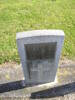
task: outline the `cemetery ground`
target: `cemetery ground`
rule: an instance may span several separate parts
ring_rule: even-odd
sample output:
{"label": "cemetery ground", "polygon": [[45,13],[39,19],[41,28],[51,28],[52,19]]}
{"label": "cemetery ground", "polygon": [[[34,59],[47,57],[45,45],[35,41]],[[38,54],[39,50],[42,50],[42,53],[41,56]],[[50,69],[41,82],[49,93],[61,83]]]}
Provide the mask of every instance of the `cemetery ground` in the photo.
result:
{"label": "cemetery ground", "polygon": [[[16,63],[20,63],[20,61],[17,50],[16,43],[16,33],[22,31],[32,30],[39,29],[60,29],[64,30],[65,36],[65,40],[63,50],[59,67],[57,74],[58,78],[58,84],[57,88],[51,89],[44,91],[40,93],[40,92],[36,94],[32,94],[29,98],[29,95],[27,94],[27,100],[31,99],[36,96],[37,100],[39,98],[40,94],[42,93],[41,100],[43,96],[47,97],[43,99],[47,99],[52,100],[75,100],[75,77],[75,0],[0,0],[0,84],[6,83],[7,82],[11,82],[21,80],[23,80],[23,76],[24,78],[22,71],[21,66]],[[3,100],[7,98],[7,100],[11,100],[13,98],[9,98],[16,95],[17,97],[20,96],[26,96],[25,93],[28,93],[31,91],[33,91],[33,88],[26,88],[24,89],[20,89],[16,91],[7,92],[5,93],[1,93],[0,96],[2,99]],[[19,97],[19,100],[24,99],[26,98],[26,97],[24,98]],[[63,85],[68,84],[65,86]],[[16,98],[13,99],[16,100]],[[60,90],[60,94],[59,92]]]}
{"label": "cemetery ground", "polygon": [[50,84],[42,85],[35,85],[28,87],[30,86],[25,86],[24,81],[24,77],[21,65],[14,63],[15,62],[9,63],[5,63],[1,65],[0,66],[0,99],[3,100],[30,100],[36,99],[36,100],[40,99],[38,100],[75,100],[75,62],[72,61],[67,59],[61,59],[59,65],[59,67],[57,72],[57,76],[58,84],[57,82],[56,86],[51,86]]}

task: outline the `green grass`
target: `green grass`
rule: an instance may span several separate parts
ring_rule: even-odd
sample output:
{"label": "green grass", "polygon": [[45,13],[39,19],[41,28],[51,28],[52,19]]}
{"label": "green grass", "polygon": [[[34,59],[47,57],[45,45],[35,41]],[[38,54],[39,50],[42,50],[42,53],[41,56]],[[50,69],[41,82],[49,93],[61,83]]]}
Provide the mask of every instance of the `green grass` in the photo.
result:
{"label": "green grass", "polygon": [[17,52],[16,41],[16,33],[20,31],[24,31],[38,29],[60,29],[64,30],[65,34],[66,34],[65,39],[64,47],[63,51],[62,56],[72,59],[75,58],[75,0],[0,0],[0,63],[3,63],[7,61],[14,61],[19,62],[19,57]]}

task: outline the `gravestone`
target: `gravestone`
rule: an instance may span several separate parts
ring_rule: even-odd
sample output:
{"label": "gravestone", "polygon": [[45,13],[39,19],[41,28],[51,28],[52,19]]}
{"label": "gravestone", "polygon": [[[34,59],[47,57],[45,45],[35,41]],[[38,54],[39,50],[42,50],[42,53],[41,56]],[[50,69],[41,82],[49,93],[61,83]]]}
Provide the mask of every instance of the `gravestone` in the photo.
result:
{"label": "gravestone", "polygon": [[25,81],[28,83],[41,83],[54,82],[55,79],[58,66],[58,64],[61,52],[62,47],[64,40],[64,32],[61,30],[36,30],[32,31],[22,32],[17,33],[16,39],[17,43],[18,50],[20,57],[20,58],[22,65],[25,78]]}

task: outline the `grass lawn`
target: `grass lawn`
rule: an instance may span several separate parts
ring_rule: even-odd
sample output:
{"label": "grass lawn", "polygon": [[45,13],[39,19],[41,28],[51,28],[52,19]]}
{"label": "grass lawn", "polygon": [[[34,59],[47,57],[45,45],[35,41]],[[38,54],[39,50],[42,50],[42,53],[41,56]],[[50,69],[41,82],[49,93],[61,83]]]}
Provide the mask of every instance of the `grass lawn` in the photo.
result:
{"label": "grass lawn", "polygon": [[64,46],[62,54],[62,56],[67,57],[71,59],[74,59],[75,57],[75,0],[0,0],[0,63],[3,63],[7,61],[14,61],[19,62],[19,57],[17,52],[16,41],[16,32],[29,30],[40,29],[60,29],[64,30],[65,34],[66,34]]}

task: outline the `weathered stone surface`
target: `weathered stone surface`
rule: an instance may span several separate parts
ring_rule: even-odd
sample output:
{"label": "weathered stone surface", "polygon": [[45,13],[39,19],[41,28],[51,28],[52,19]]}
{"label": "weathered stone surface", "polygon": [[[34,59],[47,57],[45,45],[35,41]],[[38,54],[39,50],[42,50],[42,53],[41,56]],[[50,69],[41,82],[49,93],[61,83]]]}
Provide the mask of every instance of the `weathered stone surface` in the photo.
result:
{"label": "weathered stone surface", "polygon": [[63,44],[64,38],[64,32],[60,30],[38,30],[34,31],[30,31],[17,33],[17,36],[16,37],[18,50],[20,57],[22,65],[25,78],[26,82],[31,83],[40,83],[53,82],[55,79],[58,66],[59,59],[60,57],[61,49]]}

